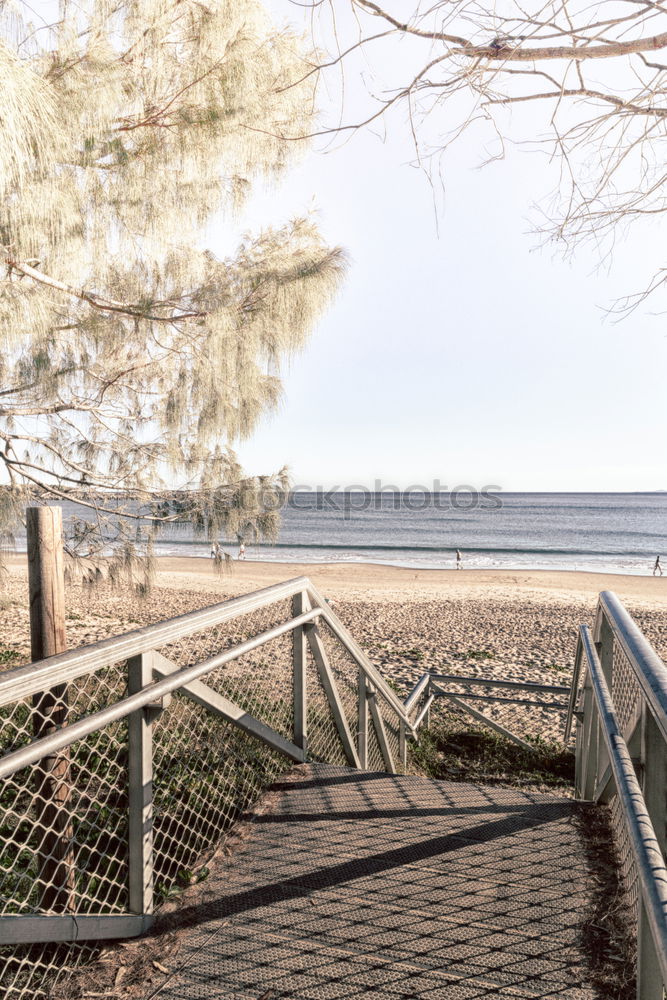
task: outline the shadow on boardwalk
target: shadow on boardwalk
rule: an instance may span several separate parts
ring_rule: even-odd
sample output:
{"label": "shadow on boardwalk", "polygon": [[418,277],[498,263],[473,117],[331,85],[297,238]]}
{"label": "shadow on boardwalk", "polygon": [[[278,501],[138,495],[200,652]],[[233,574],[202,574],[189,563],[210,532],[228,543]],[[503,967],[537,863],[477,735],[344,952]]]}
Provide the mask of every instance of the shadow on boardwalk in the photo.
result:
{"label": "shadow on boardwalk", "polygon": [[418,778],[353,772],[325,765],[296,768],[292,779],[277,786],[273,811],[254,816],[252,836],[228,870],[217,872],[206,883],[206,901],[178,909],[179,968],[161,976],[142,995],[171,1000],[206,998],[323,1000],[362,996],[416,1000],[468,1000],[485,997],[591,1000],[596,996],[581,947],[581,922],[590,902],[590,875],[571,800],[550,795]]}

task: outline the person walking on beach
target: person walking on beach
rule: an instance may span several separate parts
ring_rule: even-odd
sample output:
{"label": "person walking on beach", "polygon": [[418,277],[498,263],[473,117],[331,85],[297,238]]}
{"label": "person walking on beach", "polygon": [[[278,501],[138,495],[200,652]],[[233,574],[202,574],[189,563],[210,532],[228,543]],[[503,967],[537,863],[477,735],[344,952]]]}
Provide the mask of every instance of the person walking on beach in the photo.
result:
{"label": "person walking on beach", "polygon": [[660,558],[659,554],[656,558],[653,570],[653,577],[656,573],[662,576],[663,572],[660,562]]}
{"label": "person walking on beach", "polygon": [[243,541],[241,541],[239,546],[238,555],[238,559],[241,560],[245,559],[245,546]]}
{"label": "person walking on beach", "polygon": [[456,549],[456,569],[461,571],[462,567],[462,558],[460,550]]}

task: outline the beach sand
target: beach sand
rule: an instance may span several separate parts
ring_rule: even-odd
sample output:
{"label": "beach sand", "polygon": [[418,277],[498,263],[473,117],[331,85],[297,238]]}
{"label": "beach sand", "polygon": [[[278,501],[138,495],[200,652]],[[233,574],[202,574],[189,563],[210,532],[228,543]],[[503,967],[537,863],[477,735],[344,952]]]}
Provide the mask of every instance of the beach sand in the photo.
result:
{"label": "beach sand", "polygon": [[[663,658],[667,658],[667,578],[556,571],[418,570],[367,564],[313,564],[234,562],[230,573],[216,576],[208,559],[158,558],[155,586],[144,600],[103,586],[93,591],[75,584],[67,588],[67,630],[69,647],[79,646],[294,577],[308,576],[333,605],[336,612],[383,673],[407,690],[424,671],[531,680],[554,684],[570,683],[578,625],[593,622],[598,592],[606,589],[615,591]],[[29,632],[25,557],[12,556],[0,602],[0,663],[10,666],[29,661]],[[542,712],[533,713],[519,729],[556,734],[561,722]]]}

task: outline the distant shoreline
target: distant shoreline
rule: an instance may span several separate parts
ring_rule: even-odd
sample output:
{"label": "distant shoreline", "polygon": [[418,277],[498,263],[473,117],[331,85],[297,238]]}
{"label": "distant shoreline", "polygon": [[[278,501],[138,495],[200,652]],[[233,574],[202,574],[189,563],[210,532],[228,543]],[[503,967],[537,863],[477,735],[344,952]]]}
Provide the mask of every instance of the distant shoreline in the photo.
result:
{"label": "distant shoreline", "polygon": [[[456,571],[453,549],[446,549],[449,559],[427,564],[367,558],[333,559],[324,557],[320,559],[257,557],[253,550],[261,549],[261,545],[248,545],[250,552],[243,561],[236,558],[237,546],[227,542],[222,549],[233,563],[242,562],[265,566],[313,566],[319,567],[328,566],[344,568],[362,566],[377,567],[382,570],[398,570],[413,573],[445,573]],[[653,557],[642,557],[642,563],[646,568],[632,570],[605,565],[597,568],[590,565],[560,566],[503,565],[487,566],[474,565],[477,550],[462,550],[464,571],[475,573],[544,574],[559,573],[579,573],[618,577],[652,578]],[[210,563],[209,543],[199,543],[204,551],[180,555],[170,552],[154,552],[153,558],[157,560],[191,561],[201,567]],[[6,554],[4,559],[25,559],[25,549],[21,548]],[[665,553],[664,571],[667,580],[667,553]],[[582,554],[581,562],[586,564],[586,554]],[[363,547],[351,546],[349,552]],[[313,548],[330,548],[327,546],[313,546]],[[294,548],[285,544],[284,548]],[[300,546],[306,550],[310,546]],[[341,546],[341,551],[348,551]]]}
{"label": "distant shoreline", "polygon": [[[505,600],[560,600],[572,599],[592,607],[600,591],[612,590],[627,601],[667,610],[667,575],[660,577],[568,570],[454,569],[447,568],[418,569],[371,563],[317,563],[273,562],[248,559],[241,561],[234,559],[228,571],[216,574],[208,558],[180,556],[157,556],[156,561],[155,585],[159,587],[219,595],[220,599],[302,576],[309,577],[324,593],[337,599],[356,599],[415,602],[434,599],[481,600],[491,596]],[[27,572],[26,554],[11,553],[5,561],[11,575]]]}

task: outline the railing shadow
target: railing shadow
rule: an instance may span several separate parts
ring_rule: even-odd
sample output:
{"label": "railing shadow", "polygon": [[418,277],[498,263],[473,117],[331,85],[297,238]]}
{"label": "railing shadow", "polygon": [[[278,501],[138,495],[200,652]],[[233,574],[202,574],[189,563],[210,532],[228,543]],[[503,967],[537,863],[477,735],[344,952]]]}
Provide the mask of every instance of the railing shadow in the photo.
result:
{"label": "railing shadow", "polygon": [[[308,896],[313,892],[340,886],[359,879],[382,874],[394,869],[441,857],[460,848],[467,842],[488,843],[500,837],[507,837],[523,829],[537,827],[571,815],[571,804],[567,802],[556,802],[549,804],[528,804],[500,820],[478,824],[449,833],[330,866],[321,867],[294,877],[263,884],[242,892],[223,896],[219,899],[180,909],[176,919],[173,914],[168,917],[169,927],[190,926],[217,918],[224,918],[263,906],[276,899],[287,900]],[[262,823],[288,821],[297,823],[303,821],[304,815],[298,813],[285,816],[266,816],[259,818]],[[337,813],[306,814],[306,820],[329,820],[344,817]],[[346,816],[362,820],[374,814],[351,812]],[[415,819],[421,814],[419,809],[411,811],[400,811],[397,815],[410,815]],[[424,810],[424,815],[445,815],[449,813],[437,810]],[[158,917],[154,925],[154,933],[159,933],[162,920]],[[469,811],[464,808],[458,812],[465,814]],[[473,814],[480,810],[472,809]]]}

